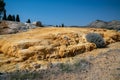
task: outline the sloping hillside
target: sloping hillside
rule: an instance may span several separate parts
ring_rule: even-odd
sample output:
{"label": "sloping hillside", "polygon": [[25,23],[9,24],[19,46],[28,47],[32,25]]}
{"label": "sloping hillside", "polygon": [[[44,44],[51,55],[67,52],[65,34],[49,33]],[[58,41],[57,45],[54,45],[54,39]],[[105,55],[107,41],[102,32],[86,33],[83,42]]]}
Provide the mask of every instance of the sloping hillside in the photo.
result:
{"label": "sloping hillside", "polygon": [[108,22],[100,20],[97,20],[95,21],[91,23],[89,23],[91,24],[87,26],[89,27],[98,28],[102,28],[116,30],[120,30],[120,21],[115,20]]}
{"label": "sloping hillside", "polygon": [[[97,33],[101,35],[105,41],[106,45],[108,45],[108,44],[120,41],[120,33],[112,30],[99,29],[89,28],[56,28],[52,27],[54,28],[38,28],[29,30],[29,31],[16,34],[6,35],[1,35],[0,38],[0,50],[1,54],[6,56],[9,57],[9,58],[3,61],[1,59],[0,66],[1,66],[5,63],[13,63],[15,64],[21,62],[25,62],[21,64],[18,69],[27,69],[31,64],[29,63],[33,62],[33,63],[37,61],[38,63],[35,64],[41,64],[41,61],[48,61],[52,59],[57,59],[71,57],[81,54],[85,52],[90,51],[97,48],[97,47],[95,43],[91,43],[87,41],[85,36],[90,33]],[[1,68],[0,70],[2,70]]]}

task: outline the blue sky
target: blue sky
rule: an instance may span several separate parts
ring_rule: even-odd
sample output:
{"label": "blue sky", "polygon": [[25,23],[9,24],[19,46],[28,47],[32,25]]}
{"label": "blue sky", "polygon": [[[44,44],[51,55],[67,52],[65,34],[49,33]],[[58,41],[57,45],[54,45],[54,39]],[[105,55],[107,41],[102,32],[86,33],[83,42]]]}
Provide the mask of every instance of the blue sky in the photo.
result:
{"label": "blue sky", "polygon": [[120,0],[3,0],[6,2],[6,6],[7,14],[19,14],[20,16],[21,21],[24,22],[29,18],[30,18],[32,22],[36,21],[40,21],[44,24],[48,24],[57,25],[64,23],[66,25],[86,25],[93,21],[97,20],[98,19],[107,21],[116,20],[120,20]]}

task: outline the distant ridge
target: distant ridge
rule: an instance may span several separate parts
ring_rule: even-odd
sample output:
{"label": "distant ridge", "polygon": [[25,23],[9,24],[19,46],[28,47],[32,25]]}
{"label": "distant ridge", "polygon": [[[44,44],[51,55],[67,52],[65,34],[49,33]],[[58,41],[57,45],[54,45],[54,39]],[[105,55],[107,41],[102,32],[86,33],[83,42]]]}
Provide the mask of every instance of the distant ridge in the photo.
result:
{"label": "distant ridge", "polygon": [[97,20],[93,22],[88,25],[88,27],[99,28],[103,28],[116,30],[120,30],[120,21],[116,20],[115,20],[108,22],[101,20]]}

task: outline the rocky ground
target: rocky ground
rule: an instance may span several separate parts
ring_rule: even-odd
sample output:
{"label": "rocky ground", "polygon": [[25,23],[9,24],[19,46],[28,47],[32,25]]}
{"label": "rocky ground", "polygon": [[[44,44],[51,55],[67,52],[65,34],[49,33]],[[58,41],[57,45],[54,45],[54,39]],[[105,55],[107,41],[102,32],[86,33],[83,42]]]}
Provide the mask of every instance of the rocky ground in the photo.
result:
{"label": "rocky ground", "polygon": [[[119,56],[120,46],[120,33],[116,31],[112,30],[103,29],[89,28],[58,28],[53,27],[49,28],[39,28],[28,30],[27,32],[23,32],[15,34],[1,35],[0,38],[0,79],[3,80],[19,80],[17,79],[24,80],[40,80],[91,80],[119,80],[120,76],[119,69],[120,71],[120,60]],[[96,44],[88,42],[85,36],[90,33],[96,33],[101,35],[105,41],[107,47],[103,48],[97,48]]]}
{"label": "rocky ground", "polygon": [[[71,58],[64,59],[62,60],[66,63],[61,63],[61,65],[58,61],[59,64],[54,65],[50,64],[48,69],[35,71],[16,71],[8,73],[1,73],[0,75],[0,79],[3,80],[36,80],[120,80],[120,47],[120,42],[116,42],[118,43],[113,43],[107,46],[107,48],[98,49],[92,50],[94,51],[84,53]],[[71,63],[72,61],[72,65]],[[83,55],[84,54],[84,57]]]}
{"label": "rocky ground", "polygon": [[28,29],[32,29],[37,27],[39,26],[36,26],[35,22],[34,24],[30,23],[25,23],[12,21],[0,21],[0,35],[9,34],[13,34],[21,32],[24,32],[28,30]]}

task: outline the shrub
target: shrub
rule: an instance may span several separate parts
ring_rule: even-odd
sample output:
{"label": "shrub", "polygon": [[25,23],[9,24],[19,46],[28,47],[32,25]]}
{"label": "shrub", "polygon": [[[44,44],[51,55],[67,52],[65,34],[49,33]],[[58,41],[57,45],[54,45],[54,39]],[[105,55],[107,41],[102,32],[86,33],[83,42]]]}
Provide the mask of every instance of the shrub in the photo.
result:
{"label": "shrub", "polygon": [[91,63],[89,62],[85,59],[81,59],[79,62],[79,60],[74,63],[75,69],[78,70],[78,69],[81,70],[85,70],[91,66]]}
{"label": "shrub", "polygon": [[100,34],[94,33],[90,33],[86,35],[86,39],[88,42],[95,43],[98,48],[102,48],[105,47],[105,42],[103,38]]}
{"label": "shrub", "polygon": [[71,72],[72,70],[71,65],[62,63],[59,65],[59,69],[60,67],[61,71],[66,72]]}
{"label": "shrub", "polygon": [[36,26],[43,27],[42,22],[41,21],[37,21],[36,24]]}
{"label": "shrub", "polygon": [[3,76],[0,76],[0,80],[38,80],[43,78],[41,77],[43,77],[41,72],[35,72],[37,71],[32,72],[28,71],[18,71],[20,70],[8,73],[4,73]]}
{"label": "shrub", "polygon": [[27,23],[31,23],[31,20],[29,19],[25,22]]}

